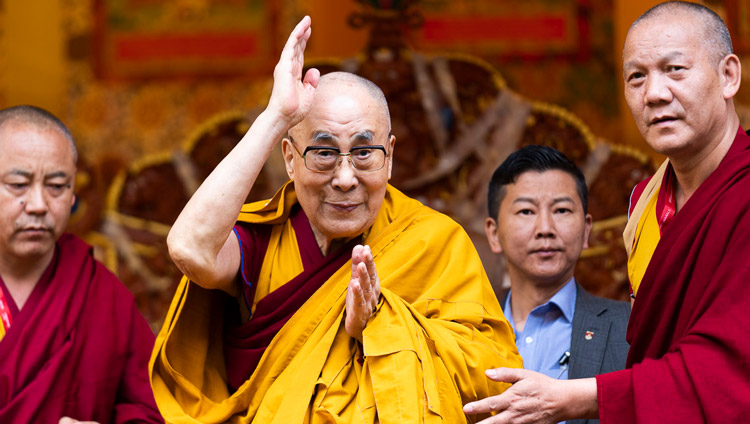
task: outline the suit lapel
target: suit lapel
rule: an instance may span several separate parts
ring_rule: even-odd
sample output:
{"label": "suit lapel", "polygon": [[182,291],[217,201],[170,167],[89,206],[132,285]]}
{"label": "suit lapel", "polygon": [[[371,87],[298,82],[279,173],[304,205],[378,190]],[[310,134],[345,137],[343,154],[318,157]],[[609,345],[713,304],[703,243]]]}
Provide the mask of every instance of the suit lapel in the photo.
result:
{"label": "suit lapel", "polygon": [[585,375],[597,375],[600,371],[611,324],[609,320],[600,316],[608,309],[604,307],[596,307],[592,301],[593,296],[585,291],[576,283],[577,292],[575,313],[572,325],[571,342],[571,353],[569,374],[568,379],[580,378]]}

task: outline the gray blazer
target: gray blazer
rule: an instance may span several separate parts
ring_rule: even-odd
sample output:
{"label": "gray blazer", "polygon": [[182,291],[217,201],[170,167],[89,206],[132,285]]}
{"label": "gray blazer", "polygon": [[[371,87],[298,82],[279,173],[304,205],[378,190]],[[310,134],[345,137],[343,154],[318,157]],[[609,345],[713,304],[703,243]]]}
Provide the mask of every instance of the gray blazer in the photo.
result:
{"label": "gray blazer", "polygon": [[[577,288],[575,311],[572,324],[571,343],[571,356],[569,362],[569,379],[594,377],[599,374],[620,370],[625,367],[629,346],[625,339],[626,331],[630,313],[630,302],[616,301],[595,296],[585,291],[580,285],[576,284]],[[600,420],[569,420],[567,424],[595,424]]]}
{"label": "gray blazer", "polygon": [[[616,301],[595,296],[587,292],[576,281],[576,299],[574,316],[572,324],[568,379],[595,377],[599,374],[620,370],[625,367],[629,346],[625,338],[630,312],[630,302]],[[597,424],[599,420],[591,419],[589,420],[568,420],[567,424]],[[508,293],[501,300],[501,306],[504,306]]]}

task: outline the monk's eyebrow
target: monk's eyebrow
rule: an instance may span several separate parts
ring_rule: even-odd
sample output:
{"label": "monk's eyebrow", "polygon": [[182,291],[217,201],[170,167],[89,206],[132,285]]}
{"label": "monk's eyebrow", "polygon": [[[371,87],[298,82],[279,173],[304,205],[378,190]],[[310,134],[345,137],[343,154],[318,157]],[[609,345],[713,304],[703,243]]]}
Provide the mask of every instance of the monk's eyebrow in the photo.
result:
{"label": "monk's eyebrow", "polygon": [[[660,63],[669,62],[675,60],[682,59],[686,56],[682,51],[671,51],[662,56],[659,61]],[[638,61],[626,61],[623,66],[623,70],[626,71],[630,69],[637,68],[641,65]]]}
{"label": "monk's eyebrow", "polygon": [[11,176],[11,175],[24,177],[30,179],[33,177],[33,173],[23,170],[17,169],[13,169],[3,175],[6,176]]}
{"label": "monk's eyebrow", "polygon": [[313,134],[312,138],[312,142],[316,144],[326,144],[336,139],[337,138],[330,133],[322,131],[317,131]]}
{"label": "monk's eyebrow", "polygon": [[359,133],[353,134],[352,139],[353,141],[362,142],[372,143],[375,137],[374,136],[373,132],[369,130],[365,130],[365,131]]}
{"label": "monk's eyebrow", "polygon": [[663,61],[667,61],[684,58],[685,54],[683,52],[679,51],[672,51],[663,56]]}
{"label": "monk's eyebrow", "polygon": [[57,172],[52,172],[45,175],[45,180],[57,178],[69,178],[70,176],[69,174],[63,171],[55,171]]}

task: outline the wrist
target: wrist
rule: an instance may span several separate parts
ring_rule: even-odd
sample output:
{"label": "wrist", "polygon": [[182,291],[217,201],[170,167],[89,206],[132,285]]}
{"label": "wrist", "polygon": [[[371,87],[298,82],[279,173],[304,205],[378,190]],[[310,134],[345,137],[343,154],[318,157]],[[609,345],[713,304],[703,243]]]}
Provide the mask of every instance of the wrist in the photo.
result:
{"label": "wrist", "polygon": [[598,410],[597,387],[595,378],[586,378],[584,379],[575,379],[559,382],[565,385],[565,390],[561,391],[562,395],[561,414],[560,420],[581,419],[598,419]]}
{"label": "wrist", "polygon": [[237,166],[240,170],[247,169],[247,161],[258,162],[258,170],[264,165],[268,157],[280,142],[283,137],[285,137],[289,128],[287,121],[280,115],[277,112],[266,109],[258,115],[249,128],[236,147],[230,154],[231,156],[236,150],[243,162]]}
{"label": "wrist", "polygon": [[279,110],[270,106],[259,114],[255,121],[260,123],[271,133],[276,135],[283,136],[292,126],[292,118]]}

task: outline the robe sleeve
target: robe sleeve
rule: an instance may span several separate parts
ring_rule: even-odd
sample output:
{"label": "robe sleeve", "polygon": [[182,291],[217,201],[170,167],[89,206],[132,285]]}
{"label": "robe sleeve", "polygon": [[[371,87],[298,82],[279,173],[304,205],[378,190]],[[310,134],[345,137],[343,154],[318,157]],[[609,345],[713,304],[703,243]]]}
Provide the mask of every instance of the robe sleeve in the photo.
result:
{"label": "robe sleeve", "polygon": [[137,309],[134,301],[131,301],[129,311],[122,317],[123,321],[129,323],[129,332],[123,332],[129,334],[128,347],[125,353],[123,373],[117,390],[113,414],[113,422],[120,423],[142,422],[147,423],[164,423],[155,402],[148,375],[148,363],[154,343],[154,334]]}
{"label": "robe sleeve", "polygon": [[[750,236],[750,224],[748,219],[742,219],[734,229],[730,242],[724,246],[705,244],[700,248],[721,252],[722,258],[716,269],[706,270],[695,264],[691,265],[692,284],[703,284],[701,300],[691,317],[684,335],[661,358],[647,358],[629,369],[597,376],[599,412],[601,424],[620,423],[707,422],[711,423],[750,422],[750,340],[743,332],[750,327],[750,294],[748,252],[747,241]],[[699,273],[711,273],[710,278],[703,278]]]}

